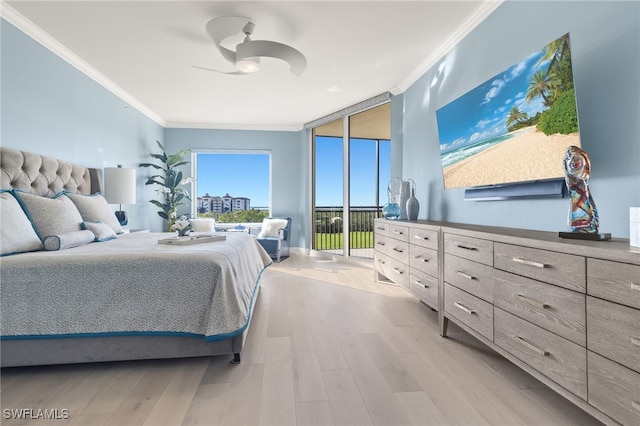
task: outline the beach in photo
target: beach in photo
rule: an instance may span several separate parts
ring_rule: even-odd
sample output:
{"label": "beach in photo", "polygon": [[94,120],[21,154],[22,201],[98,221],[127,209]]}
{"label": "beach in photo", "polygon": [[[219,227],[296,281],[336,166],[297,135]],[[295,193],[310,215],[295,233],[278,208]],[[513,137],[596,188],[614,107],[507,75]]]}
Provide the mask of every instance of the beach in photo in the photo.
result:
{"label": "beach in photo", "polygon": [[444,168],[445,188],[483,186],[498,182],[519,182],[531,180],[539,180],[564,177],[563,158],[567,147],[572,145],[580,146],[579,133],[546,135],[533,126],[518,130],[515,135],[479,152],[467,157]]}

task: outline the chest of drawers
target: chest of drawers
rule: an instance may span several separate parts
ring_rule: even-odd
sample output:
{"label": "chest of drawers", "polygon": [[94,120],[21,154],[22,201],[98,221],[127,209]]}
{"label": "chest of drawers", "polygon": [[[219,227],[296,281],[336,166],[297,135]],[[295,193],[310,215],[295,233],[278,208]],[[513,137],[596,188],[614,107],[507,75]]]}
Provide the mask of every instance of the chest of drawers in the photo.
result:
{"label": "chest of drawers", "polygon": [[441,334],[446,337],[447,325],[451,320],[503,356],[606,424],[640,425],[640,251],[630,249],[628,240],[616,239],[606,242],[562,240],[555,233],[426,221],[394,223],[383,219],[375,233],[376,243],[376,270],[406,289],[439,312]]}

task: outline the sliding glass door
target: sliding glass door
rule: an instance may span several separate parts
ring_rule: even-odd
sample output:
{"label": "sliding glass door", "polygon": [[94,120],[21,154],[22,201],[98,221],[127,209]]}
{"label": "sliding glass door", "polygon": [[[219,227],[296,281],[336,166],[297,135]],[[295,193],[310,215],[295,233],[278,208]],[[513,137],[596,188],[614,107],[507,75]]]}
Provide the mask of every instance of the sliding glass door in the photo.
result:
{"label": "sliding glass door", "polygon": [[312,249],[347,256],[369,259],[373,259],[373,220],[381,215],[381,207],[386,201],[386,187],[390,177],[390,104],[384,104],[374,108],[324,124],[313,129],[313,206],[312,206],[314,229]]}

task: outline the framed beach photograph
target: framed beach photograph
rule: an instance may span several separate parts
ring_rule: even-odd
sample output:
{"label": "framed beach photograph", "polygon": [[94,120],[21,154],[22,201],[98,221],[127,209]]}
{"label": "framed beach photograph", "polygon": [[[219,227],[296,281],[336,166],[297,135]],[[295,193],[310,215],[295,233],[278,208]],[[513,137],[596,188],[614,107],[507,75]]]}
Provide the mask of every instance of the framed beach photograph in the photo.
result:
{"label": "framed beach photograph", "polygon": [[450,103],[436,111],[441,156],[445,188],[465,188],[557,179],[564,178],[563,157],[568,146],[580,146],[577,110],[574,87],[569,34],[567,33]]}

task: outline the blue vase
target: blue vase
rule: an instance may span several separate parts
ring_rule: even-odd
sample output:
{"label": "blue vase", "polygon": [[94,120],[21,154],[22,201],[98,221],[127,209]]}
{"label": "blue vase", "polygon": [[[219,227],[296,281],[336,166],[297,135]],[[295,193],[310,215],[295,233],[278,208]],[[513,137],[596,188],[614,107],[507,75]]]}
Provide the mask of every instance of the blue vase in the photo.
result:
{"label": "blue vase", "polygon": [[383,216],[387,219],[393,219],[393,220],[397,219],[400,214],[400,206],[396,203],[388,203],[383,206],[382,210]]}

